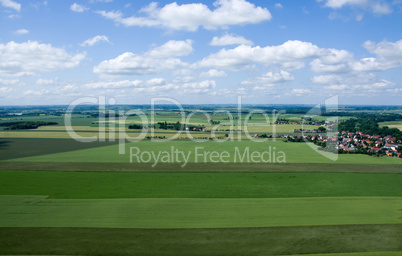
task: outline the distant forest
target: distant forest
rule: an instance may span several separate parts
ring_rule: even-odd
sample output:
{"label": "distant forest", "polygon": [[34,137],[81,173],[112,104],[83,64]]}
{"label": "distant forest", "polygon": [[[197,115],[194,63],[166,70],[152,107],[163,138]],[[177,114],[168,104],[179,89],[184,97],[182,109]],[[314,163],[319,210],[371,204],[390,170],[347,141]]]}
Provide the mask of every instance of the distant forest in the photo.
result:
{"label": "distant forest", "polygon": [[35,129],[39,127],[39,126],[52,125],[56,125],[59,123],[55,122],[51,122],[37,121],[30,121],[26,122],[9,122],[1,123],[0,126],[4,127],[8,127],[4,130],[10,130],[29,129]]}

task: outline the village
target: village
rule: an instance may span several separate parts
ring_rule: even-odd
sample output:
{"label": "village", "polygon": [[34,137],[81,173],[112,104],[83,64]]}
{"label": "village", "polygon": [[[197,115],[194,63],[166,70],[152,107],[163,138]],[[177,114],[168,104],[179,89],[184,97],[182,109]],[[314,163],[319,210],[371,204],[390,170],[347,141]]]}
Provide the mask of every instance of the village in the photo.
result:
{"label": "village", "polygon": [[312,142],[325,148],[327,144],[331,144],[338,153],[355,153],[382,156],[381,155],[402,158],[402,146],[401,141],[390,135],[385,136],[365,134],[359,131],[356,132],[340,131],[337,136],[330,136],[323,134],[305,135],[304,132],[302,134],[286,135],[281,136],[292,142]]}

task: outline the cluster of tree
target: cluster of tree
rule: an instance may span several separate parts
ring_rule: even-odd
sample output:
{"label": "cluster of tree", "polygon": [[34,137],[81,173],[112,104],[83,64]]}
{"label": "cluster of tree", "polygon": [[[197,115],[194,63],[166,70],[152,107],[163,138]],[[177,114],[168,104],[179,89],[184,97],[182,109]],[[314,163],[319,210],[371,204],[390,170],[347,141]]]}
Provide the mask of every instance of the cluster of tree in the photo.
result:
{"label": "cluster of tree", "polygon": [[217,131],[223,131],[221,132],[228,131],[232,132],[236,131],[240,131],[240,132],[243,130],[239,129],[223,129],[219,130],[214,130]]}
{"label": "cluster of tree", "polygon": [[339,131],[345,131],[354,132],[359,131],[365,134],[375,135],[379,135],[382,137],[389,135],[396,137],[397,140],[402,140],[402,131],[396,128],[389,128],[388,126],[380,127],[379,126],[378,122],[389,121],[396,120],[394,116],[379,116],[372,118],[355,118],[343,121],[339,125]]}
{"label": "cluster of tree", "polygon": [[146,136],[146,139],[166,139],[166,137],[164,136]]}
{"label": "cluster of tree", "polygon": [[[217,137],[198,137],[195,139],[200,140],[215,140],[217,139],[222,140],[227,138],[226,133],[224,138],[223,136]],[[167,139],[166,136],[146,136],[145,138],[149,140],[152,139]],[[188,137],[179,137],[179,138],[175,140],[193,140]]]}
{"label": "cluster of tree", "polygon": [[317,149],[328,152],[336,153],[340,150],[337,149],[337,142],[335,141],[321,141],[314,139],[316,140],[312,140],[315,145],[319,146],[319,148]]}
{"label": "cluster of tree", "polygon": [[220,123],[220,121],[212,120],[211,119],[209,123],[213,125],[221,124]]}
{"label": "cluster of tree", "polygon": [[52,122],[36,121],[29,121],[27,122],[9,122],[0,124],[0,126],[7,127],[5,130],[9,130],[28,129],[35,129],[39,127],[40,126],[51,125],[55,125],[59,124],[56,122]]}
{"label": "cluster of tree", "polygon": [[[104,113],[103,117],[106,118],[116,117],[120,117],[123,116],[118,113],[111,113],[107,112],[105,113]],[[94,118],[98,118],[100,114],[99,112],[92,112],[91,114],[90,112],[90,116]],[[132,116],[137,114],[132,114],[134,115],[129,115]]]}
{"label": "cluster of tree", "polygon": [[362,112],[329,112],[325,113],[322,113],[321,116],[352,116],[358,118],[364,118],[376,120],[377,122],[394,121],[399,120],[397,119],[402,119],[402,115],[400,114],[391,113],[383,114],[378,114]]}
{"label": "cluster of tree", "polygon": [[305,142],[305,140],[304,139],[300,137],[301,138],[297,137],[292,137],[294,138],[290,137],[284,142],[290,141],[291,142]]}
{"label": "cluster of tree", "polygon": [[272,138],[272,135],[270,134],[264,134],[266,133],[258,135],[258,137],[263,138]]}
{"label": "cluster of tree", "polygon": [[129,125],[128,128],[131,129],[143,129],[143,125],[139,124],[131,124],[133,125]]}
{"label": "cluster of tree", "polygon": [[282,122],[287,123],[291,120],[284,118],[280,118],[280,117],[275,120],[278,122]]}
{"label": "cluster of tree", "polygon": [[223,119],[227,120],[239,120],[239,116],[235,116],[231,117],[227,117]]}
{"label": "cluster of tree", "polygon": [[13,125],[24,123],[23,121],[19,121],[17,122],[6,122],[0,123],[0,126],[5,127],[7,127]]}
{"label": "cluster of tree", "polygon": [[326,142],[325,141],[321,141],[317,140],[317,136],[316,135],[313,140],[313,137],[311,135],[307,135],[309,136],[302,138],[304,137],[299,136],[289,137],[288,136],[287,141],[294,142],[312,142],[317,145],[321,147],[325,147],[326,146]]}
{"label": "cluster of tree", "polygon": [[66,112],[63,111],[55,111],[47,113],[50,115],[59,116],[65,115],[63,114]]}
{"label": "cluster of tree", "polygon": [[347,116],[356,116],[356,113],[343,111],[333,111],[331,112],[327,112],[321,113],[321,116],[340,116],[338,117]]}
{"label": "cluster of tree", "polygon": [[158,128],[161,129],[168,130],[166,129],[175,130],[183,130],[183,125],[178,121],[175,123],[167,123],[166,121],[164,122],[158,122],[157,125]]}

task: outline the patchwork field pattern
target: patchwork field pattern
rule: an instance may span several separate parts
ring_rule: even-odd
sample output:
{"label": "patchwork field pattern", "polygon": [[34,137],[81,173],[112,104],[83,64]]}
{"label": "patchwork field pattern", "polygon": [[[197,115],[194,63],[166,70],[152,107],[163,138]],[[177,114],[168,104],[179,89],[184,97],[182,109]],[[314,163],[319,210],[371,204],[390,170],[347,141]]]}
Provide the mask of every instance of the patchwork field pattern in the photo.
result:
{"label": "patchwork field pattern", "polygon": [[[402,234],[402,167],[400,159],[359,155],[340,155],[336,163],[320,155],[304,143],[286,143],[282,141],[268,141],[259,143],[251,141],[204,142],[200,143],[184,140],[165,142],[140,141],[125,144],[126,154],[118,154],[118,145],[112,142],[80,143],[67,139],[26,139],[8,138],[1,141],[0,150],[3,154],[0,166],[0,255],[132,255],[132,251],[142,255],[295,255],[299,254],[356,256],[389,255],[400,255]],[[202,147],[204,151],[225,151],[234,156],[238,150],[286,152],[286,163],[235,163],[234,158],[228,163],[215,163],[207,158],[206,164],[193,158],[184,168],[180,163],[158,163],[154,168],[151,163],[130,162],[130,147],[136,147],[142,151],[169,151],[176,148],[186,153],[193,152],[195,147]],[[48,133],[44,130],[35,133]]]}
{"label": "patchwork field pattern", "polygon": [[[77,150],[72,150],[61,153],[49,154],[32,157],[15,158],[10,161],[27,162],[116,162],[127,163],[134,162],[148,163],[151,167],[155,162],[153,158],[148,161],[141,161],[141,159],[148,160],[148,157],[141,158],[141,152],[153,152],[157,154],[160,152],[166,152],[172,155],[171,152],[177,149],[183,152],[187,155],[190,153],[189,162],[196,163],[212,162],[218,158],[211,158],[209,152],[216,151],[219,153],[225,152],[229,155],[228,162],[234,162],[239,163],[242,159],[246,159],[242,162],[252,162],[250,158],[244,158],[244,154],[249,155],[255,151],[262,153],[267,152],[261,162],[265,161],[269,163],[281,163],[284,161],[287,163],[326,163],[349,164],[402,164],[402,159],[382,157],[374,157],[366,155],[341,154],[336,162],[329,159],[313,150],[316,146],[311,143],[312,148],[305,143],[286,143],[282,141],[275,141],[269,140],[265,142],[258,142],[246,140],[240,141],[214,142],[216,141],[196,142],[189,140],[161,141],[153,141],[145,140],[124,144],[125,153],[119,154],[119,144],[99,147],[103,142],[90,142],[87,149]],[[137,156],[130,157],[130,153],[130,148],[136,149],[131,152],[134,156],[138,152]],[[47,147],[45,143],[36,147]],[[76,143],[81,144],[85,147],[87,143]],[[91,144],[96,146],[91,149]],[[177,162],[179,161],[171,161],[168,163]],[[201,155],[197,156],[196,153]]]}

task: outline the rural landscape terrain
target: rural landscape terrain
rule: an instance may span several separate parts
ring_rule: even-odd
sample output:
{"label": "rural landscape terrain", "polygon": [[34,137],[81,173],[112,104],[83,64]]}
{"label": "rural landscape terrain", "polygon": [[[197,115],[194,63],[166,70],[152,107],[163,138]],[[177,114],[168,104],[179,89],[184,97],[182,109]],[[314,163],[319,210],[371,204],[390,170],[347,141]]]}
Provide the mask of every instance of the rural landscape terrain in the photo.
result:
{"label": "rural landscape terrain", "polygon": [[[264,111],[270,113],[279,106],[244,106],[240,112],[232,106],[184,106],[184,112],[193,114],[183,122],[179,110],[169,104],[149,110],[149,106],[116,106],[101,112],[93,106],[82,105],[71,112],[71,128],[65,128],[66,116],[64,106],[34,107],[3,107],[1,111],[0,182],[0,255],[128,255],[177,254],[233,255],[402,255],[402,158],[398,157],[402,147],[398,147],[394,155],[387,155],[388,147],[372,154],[367,154],[374,142],[365,146],[366,153],[355,151],[325,152],[321,140],[310,141],[313,135],[329,141],[336,137],[342,146],[344,130],[333,136],[325,136],[323,130],[332,127],[325,120],[329,115],[306,117],[309,106],[282,106],[284,114],[263,116]],[[378,123],[377,132],[387,127],[394,127],[393,144],[401,144],[400,127],[402,109],[398,108],[344,106],[339,112],[339,127],[351,120],[381,120],[395,120]],[[142,155],[137,152],[170,152],[165,161],[153,159],[152,153]],[[125,108],[136,109],[138,114],[120,116],[114,114]],[[109,131],[116,131],[124,127],[124,143],[117,138],[121,135]],[[69,138],[68,129],[75,132],[83,142]],[[89,141],[92,136],[102,137],[100,130],[105,132],[105,140]],[[181,159],[179,151],[190,155],[187,162]],[[336,162],[330,159],[322,152],[338,156]],[[365,127],[358,127],[360,134],[369,134]],[[154,122],[141,123],[141,117],[150,120]],[[359,137],[354,134],[352,141],[357,143]],[[126,149],[124,153],[118,152],[121,145]],[[385,135],[383,145],[389,144]],[[143,139],[136,138],[143,131]],[[168,139],[180,133],[176,139]]]}
{"label": "rural landscape terrain", "polygon": [[186,256],[190,255],[235,256],[402,256],[402,0],[164,0],[142,1],[118,0],[0,0],[0,256]]}

